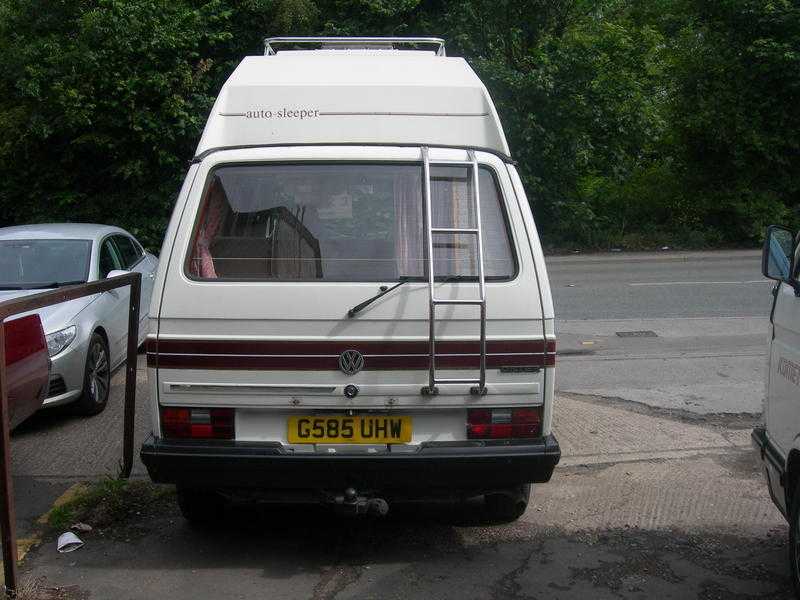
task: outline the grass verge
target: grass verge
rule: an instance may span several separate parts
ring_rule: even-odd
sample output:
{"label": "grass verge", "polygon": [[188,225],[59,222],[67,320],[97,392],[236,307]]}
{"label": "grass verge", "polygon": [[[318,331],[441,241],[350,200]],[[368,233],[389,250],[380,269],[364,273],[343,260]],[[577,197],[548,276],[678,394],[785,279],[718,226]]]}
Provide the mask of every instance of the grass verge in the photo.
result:
{"label": "grass verge", "polygon": [[141,528],[141,522],[144,517],[166,512],[174,507],[174,488],[167,486],[159,486],[146,481],[137,480],[133,481],[109,478],[90,483],[66,502],[53,508],[47,515],[46,524],[49,533],[56,534],[66,531],[75,523],[80,522],[88,524],[95,530],[113,537],[118,534],[128,538]]}

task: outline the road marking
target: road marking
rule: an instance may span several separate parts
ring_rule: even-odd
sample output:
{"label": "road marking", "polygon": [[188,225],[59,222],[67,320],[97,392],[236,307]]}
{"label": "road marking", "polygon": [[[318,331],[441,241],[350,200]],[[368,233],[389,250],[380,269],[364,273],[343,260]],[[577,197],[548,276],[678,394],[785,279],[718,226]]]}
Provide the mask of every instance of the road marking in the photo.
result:
{"label": "road marking", "polygon": [[[17,542],[17,548],[18,562],[21,562],[25,557],[30,549],[42,542],[38,535],[37,537],[18,539]],[[0,587],[5,584],[4,572],[2,568],[3,564],[3,560],[0,560]]]}
{"label": "road marking", "polygon": [[732,281],[683,281],[661,282],[642,282],[628,283],[629,286],[661,286],[684,285],[735,285],[754,284],[773,283],[769,280],[762,279],[760,280]]}
{"label": "road marking", "polygon": [[[49,517],[53,510],[71,501],[84,493],[87,487],[84,483],[78,483],[71,486],[54,501],[52,507],[44,514],[37,519],[36,524],[40,526],[47,526]],[[41,530],[34,532],[29,538],[19,538],[17,542],[18,563],[22,561],[31,549],[41,544]],[[2,562],[0,559],[0,585],[4,584],[4,577],[2,571]]]}
{"label": "road marking", "polygon": [[85,483],[76,483],[71,486],[60,495],[53,503],[52,508],[38,518],[36,522],[39,525],[47,525],[49,521],[49,518],[54,509],[58,508],[80,496],[86,491],[87,487]]}
{"label": "road marking", "polygon": [[690,317],[647,317],[625,318],[593,319],[557,319],[557,322],[562,325],[567,324],[584,324],[592,322],[606,323],[625,322],[631,321],[633,322],[666,321],[689,321],[712,320],[757,320],[768,321],[769,317],[762,314],[747,316],[749,315],[734,316],[712,316]]}
{"label": "road marking", "polygon": [[18,561],[22,561],[25,557],[29,550],[40,543],[41,540],[38,536],[36,537],[18,539],[17,543]]}
{"label": "road marking", "polygon": [[654,360],[663,361],[668,359],[683,360],[727,358],[764,358],[764,350],[746,352],[710,352],[662,353],[657,352],[634,354],[614,354],[606,355],[590,354],[580,349],[570,351],[566,349],[557,353],[560,361],[616,361],[639,360]]}

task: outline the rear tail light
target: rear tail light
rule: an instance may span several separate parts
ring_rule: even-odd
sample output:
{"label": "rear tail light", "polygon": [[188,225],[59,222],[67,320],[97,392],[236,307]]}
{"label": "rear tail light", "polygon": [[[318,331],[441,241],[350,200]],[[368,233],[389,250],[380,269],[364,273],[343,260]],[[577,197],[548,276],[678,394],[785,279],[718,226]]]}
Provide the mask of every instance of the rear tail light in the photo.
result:
{"label": "rear tail light", "polygon": [[540,436],[541,426],[541,407],[526,407],[524,408],[485,408],[468,410],[467,431],[467,439],[507,439],[534,438]]}
{"label": "rear tail light", "polygon": [[234,439],[234,410],[230,408],[185,408],[161,407],[161,421],[163,437],[170,439]]}

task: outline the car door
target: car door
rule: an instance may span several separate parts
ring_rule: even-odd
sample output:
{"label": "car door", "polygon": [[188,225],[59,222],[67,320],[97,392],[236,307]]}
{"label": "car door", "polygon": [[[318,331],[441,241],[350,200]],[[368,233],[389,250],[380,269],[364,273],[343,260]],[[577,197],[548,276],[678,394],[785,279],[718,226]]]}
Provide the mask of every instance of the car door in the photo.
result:
{"label": "car door", "polygon": [[[112,365],[118,364],[126,349],[128,318],[129,291],[128,286],[104,292],[99,300],[98,319],[105,329],[109,340],[109,347]],[[123,262],[112,236],[104,239],[100,245],[99,258],[99,279],[106,279],[111,271],[124,269]]]}
{"label": "car door", "polygon": [[153,289],[154,277],[154,268],[149,258],[138,243],[127,235],[120,234],[113,236],[113,240],[119,252],[125,270],[138,272],[142,275],[141,286],[139,336],[140,343],[145,340],[148,312]]}
{"label": "car door", "polygon": [[790,231],[780,229],[768,236],[769,253],[765,253],[769,264],[765,265],[765,269],[780,277],[774,291],[775,297],[772,318],[772,332],[767,383],[767,401],[765,405],[765,419],[770,440],[786,456],[796,444],[796,439],[800,432],[800,284],[798,280],[798,269],[800,261],[800,249],[795,248]]}

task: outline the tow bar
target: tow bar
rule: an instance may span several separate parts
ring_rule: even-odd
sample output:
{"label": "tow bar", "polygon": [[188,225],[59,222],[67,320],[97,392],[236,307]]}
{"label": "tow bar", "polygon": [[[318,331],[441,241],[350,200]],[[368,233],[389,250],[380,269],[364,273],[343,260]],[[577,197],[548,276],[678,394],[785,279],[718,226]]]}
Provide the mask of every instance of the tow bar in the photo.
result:
{"label": "tow bar", "polygon": [[359,495],[355,488],[347,487],[341,495],[338,494],[332,497],[332,502],[336,511],[341,514],[352,516],[363,515],[378,516],[376,517],[385,516],[389,510],[389,504],[382,498],[368,497]]}

